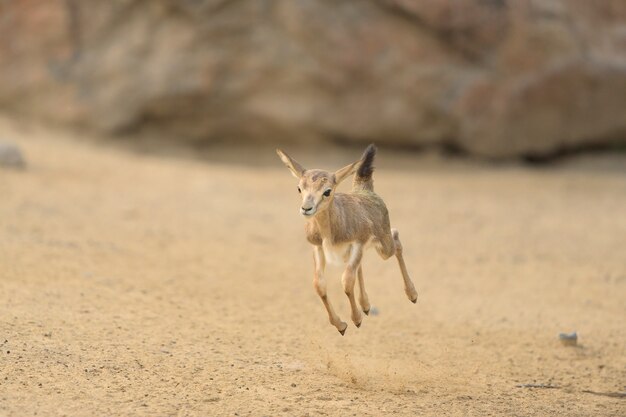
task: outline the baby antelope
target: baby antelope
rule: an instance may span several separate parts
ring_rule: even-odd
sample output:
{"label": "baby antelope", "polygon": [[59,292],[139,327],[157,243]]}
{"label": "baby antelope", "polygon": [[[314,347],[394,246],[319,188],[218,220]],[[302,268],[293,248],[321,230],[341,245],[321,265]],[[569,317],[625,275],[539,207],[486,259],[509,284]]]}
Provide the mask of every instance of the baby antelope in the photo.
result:
{"label": "baby antelope", "polygon": [[[334,310],[327,296],[327,289],[324,273],[326,262],[345,266],[342,278],[343,287],[351,305],[351,320],[359,328],[363,319],[356,302],[354,288],[357,278],[359,285],[359,302],[361,310],[367,315],[371,308],[365,288],[361,262],[364,249],[373,246],[384,260],[393,255],[397,258],[404,282],[405,292],[411,302],[415,303],[418,295],[408,274],[404,260],[398,230],[390,228],[388,211],[383,201],[373,190],[373,163],[377,148],[372,144],[367,147],[361,159],[334,172],[315,169],[307,170],[280,149],[277,152],[282,161],[299,181],[298,189],[302,197],[300,212],[307,220],[305,229],[307,240],[312,244],[315,264],[314,286],[328,313],[330,323],[344,336],[347,327]],[[335,192],[337,186],[344,180],[355,173],[351,192],[346,194]]]}

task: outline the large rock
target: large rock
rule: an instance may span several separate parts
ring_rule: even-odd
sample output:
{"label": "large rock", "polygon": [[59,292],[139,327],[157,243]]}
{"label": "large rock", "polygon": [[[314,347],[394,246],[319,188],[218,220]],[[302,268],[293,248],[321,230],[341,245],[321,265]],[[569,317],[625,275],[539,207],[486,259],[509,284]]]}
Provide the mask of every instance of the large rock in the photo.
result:
{"label": "large rock", "polygon": [[549,155],[564,150],[599,145],[626,138],[626,2],[622,0],[277,0],[239,1],[217,0],[123,0],[107,1],[85,0],[6,0],[0,3],[0,110],[115,133],[147,131],[182,139],[205,141],[245,140],[301,142],[324,139],[417,145],[453,146],[478,155],[493,157]]}

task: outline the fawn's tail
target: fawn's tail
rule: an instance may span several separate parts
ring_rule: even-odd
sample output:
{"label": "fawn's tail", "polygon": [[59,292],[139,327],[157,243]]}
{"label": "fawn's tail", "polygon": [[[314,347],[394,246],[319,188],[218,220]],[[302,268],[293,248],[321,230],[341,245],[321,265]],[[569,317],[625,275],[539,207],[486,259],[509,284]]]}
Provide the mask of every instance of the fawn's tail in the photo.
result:
{"label": "fawn's tail", "polygon": [[373,176],[374,168],[373,164],[377,149],[374,144],[370,144],[366,149],[363,154],[360,165],[354,178],[352,190],[355,191],[365,190],[369,191],[373,191]]}

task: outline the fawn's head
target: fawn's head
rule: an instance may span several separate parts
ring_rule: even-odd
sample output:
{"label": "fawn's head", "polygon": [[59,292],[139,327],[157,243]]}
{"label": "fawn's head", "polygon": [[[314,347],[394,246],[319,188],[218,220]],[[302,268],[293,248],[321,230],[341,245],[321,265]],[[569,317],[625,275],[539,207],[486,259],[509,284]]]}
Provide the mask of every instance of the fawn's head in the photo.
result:
{"label": "fawn's head", "polygon": [[277,148],[277,153],[283,162],[295,177],[299,180],[297,188],[302,197],[302,203],[300,209],[300,213],[306,217],[311,217],[327,209],[333,198],[337,185],[342,181],[354,173],[358,167],[360,161],[355,162],[334,172],[315,169],[308,170],[304,168],[296,161],[281,150]]}

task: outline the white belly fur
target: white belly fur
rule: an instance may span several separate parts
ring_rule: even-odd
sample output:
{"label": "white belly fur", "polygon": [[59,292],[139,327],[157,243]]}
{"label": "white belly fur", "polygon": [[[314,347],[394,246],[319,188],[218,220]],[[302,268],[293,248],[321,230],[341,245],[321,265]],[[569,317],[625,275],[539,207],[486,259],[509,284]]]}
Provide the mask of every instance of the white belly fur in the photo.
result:
{"label": "white belly fur", "polygon": [[329,240],[325,239],[322,242],[322,246],[325,257],[327,263],[340,266],[345,265],[348,260],[350,251],[351,244],[347,243],[339,245],[333,245]]}

